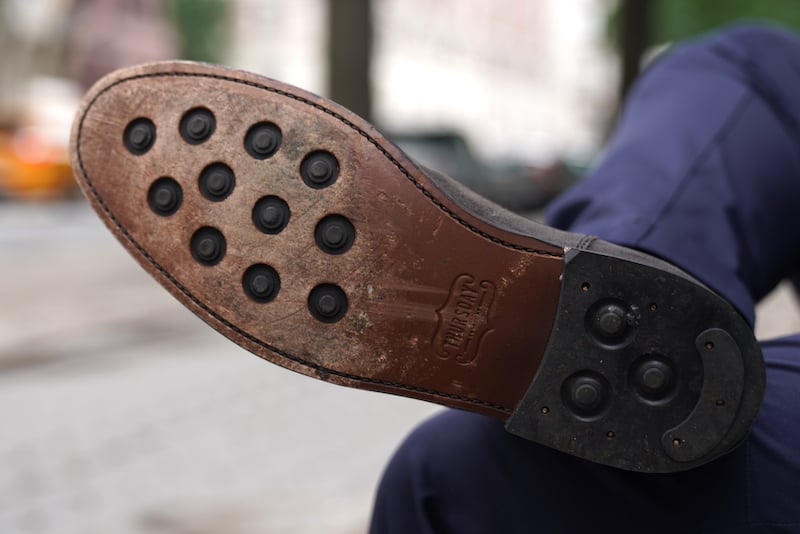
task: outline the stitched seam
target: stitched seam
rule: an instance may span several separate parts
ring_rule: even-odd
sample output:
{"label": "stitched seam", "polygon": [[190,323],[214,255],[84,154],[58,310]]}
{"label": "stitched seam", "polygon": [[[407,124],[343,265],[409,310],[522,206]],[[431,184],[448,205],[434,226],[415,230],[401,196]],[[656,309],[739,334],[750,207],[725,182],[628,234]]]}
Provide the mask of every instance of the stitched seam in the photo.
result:
{"label": "stitched seam", "polygon": [[359,134],[383,154],[420,192],[440,209],[460,224],[474,233],[499,245],[516,250],[559,258],[563,257],[563,253],[541,250],[516,244],[496,237],[483,231],[465,220],[441,202],[417,180],[413,177],[409,171],[383,147],[380,143],[351,121],[336,112],[303,97],[275,88],[249,81],[221,75],[198,73],[190,73],[177,72],[173,73],[148,73],[133,76],[119,80],[105,88],[95,96],[87,107],[87,111],[97,98],[117,85],[126,82],[144,78],[165,77],[196,77],[216,79],[248,86],[277,94],[297,101],[310,106],[335,118]]}
{"label": "stitched seam", "polygon": [[181,76],[179,77],[202,77],[222,80],[245,85],[260,89],[293,99],[332,116],[361,135],[375,147],[421,192],[438,207],[452,218],[471,231],[497,244],[517,250],[549,256],[561,258],[563,254],[539,250],[514,244],[490,235],[467,222],[433,196],[410,172],[374,139],[369,134],[341,115],[307,99],[279,89],[248,81],[220,75],[176,72],[177,73],[150,73],[133,76],[119,80],[101,90],[87,105],[79,123],[76,139],[76,152],[81,172],[93,196],[116,227],[145,259],[189,300],[224,326],[252,343],[311,370],[359,382],[396,388],[408,391],[427,394],[444,398],[495,409],[508,414],[512,411],[506,406],[490,402],[426,388],[342,372],[309,362],[271,345],[246,332],[224,318],[201,301],[160,265],[133,237],[115,216],[99,194],[87,173],[80,149],[84,121],[88,111],[94,104],[98,98],[116,86],[129,81],[146,78]]}
{"label": "stitched seam", "polygon": [[[737,68],[737,72],[726,74],[734,80],[753,92],[764,105],[769,108],[777,122],[781,124],[790,136],[797,138],[800,128],[794,117],[786,110],[787,104],[778,91],[770,90],[776,86],[768,70],[755,60],[749,50],[745,51],[746,57],[741,57],[742,50],[734,50],[730,48],[730,43],[717,42],[708,47],[712,52],[717,54],[732,66]],[[781,66],[786,69],[786,64]]]}
{"label": "stitched seam", "polygon": [[751,102],[751,95],[743,95],[736,103],[730,113],[704,146],[686,168],[681,179],[676,185],[668,198],[657,211],[657,215],[651,219],[649,224],[640,231],[638,239],[634,239],[632,243],[641,243],[652,233],[657,226],[656,222],[664,219],[664,214],[671,210],[688,185],[690,179],[699,168],[707,162],[712,152],[718,148],[720,140],[725,137],[736,124],[741,110]]}
{"label": "stitched seam", "polygon": [[584,235],[577,244],[575,248],[582,250],[588,249],[591,243],[595,241],[597,237],[590,235]]}

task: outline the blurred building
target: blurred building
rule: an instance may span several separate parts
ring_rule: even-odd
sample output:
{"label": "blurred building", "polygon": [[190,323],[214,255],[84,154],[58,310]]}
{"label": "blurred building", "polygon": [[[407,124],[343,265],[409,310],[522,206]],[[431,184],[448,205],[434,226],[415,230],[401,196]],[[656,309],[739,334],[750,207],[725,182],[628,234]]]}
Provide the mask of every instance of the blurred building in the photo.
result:
{"label": "blurred building", "polygon": [[[548,162],[558,155],[586,159],[598,148],[613,108],[617,76],[616,60],[603,35],[611,0],[536,1],[520,0],[374,0],[374,49],[372,67],[375,121],[388,132],[447,128],[463,132],[480,157],[518,157],[537,162]],[[229,64],[277,78],[325,95],[326,0],[236,0]]]}
{"label": "blurred building", "polygon": [[[616,60],[603,34],[614,0],[505,0],[372,0],[372,121],[389,133],[449,132],[463,135],[478,160],[499,160],[544,166],[557,159],[589,160],[600,145],[614,107],[617,78]],[[104,73],[126,65],[211,51],[215,60],[273,77],[325,95],[328,76],[328,8],[332,0],[97,0],[0,0],[0,45],[5,59],[0,64],[0,195],[9,191],[64,190],[73,184],[65,162],[69,123],[79,94]],[[222,12],[226,31],[212,32],[208,15]],[[41,172],[41,153],[58,166],[53,173]],[[22,144],[19,129],[26,129]]]}
{"label": "blurred building", "polygon": [[175,57],[177,53],[176,34],[164,15],[164,3],[160,0],[0,0],[0,49],[3,59],[0,63],[0,197],[42,199],[74,194],[76,190],[68,160],[67,148],[71,124],[81,93],[100,77],[110,71],[131,64]]}

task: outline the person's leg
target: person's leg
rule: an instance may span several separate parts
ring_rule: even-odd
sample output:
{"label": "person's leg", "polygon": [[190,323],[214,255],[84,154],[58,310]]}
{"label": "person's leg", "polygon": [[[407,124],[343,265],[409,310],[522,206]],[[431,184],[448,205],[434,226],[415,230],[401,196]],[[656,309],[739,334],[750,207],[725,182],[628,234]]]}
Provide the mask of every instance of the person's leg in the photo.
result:
{"label": "person's leg", "polygon": [[651,252],[687,270],[730,300],[752,322],[754,304],[800,264],[800,227],[792,220],[800,201],[800,75],[800,39],[791,34],[763,27],[737,26],[669,53],[646,71],[633,90],[603,158],[588,177],[550,205],[548,221],[556,227],[592,234],[616,243]]}
{"label": "person's leg", "polygon": [[800,533],[800,507],[796,506],[800,487],[800,432],[797,428],[797,414],[800,403],[800,335],[763,344],[768,361],[768,388],[761,416],[746,442],[730,454],[694,470],[665,475],[635,473],[594,464],[507,434],[500,422],[482,416],[450,410],[427,421],[410,435],[389,463],[377,495],[371,533],[429,533],[480,534],[488,532],[564,534],[608,531],[638,533]]}
{"label": "person's leg", "polygon": [[[797,266],[800,259],[800,226],[793,221],[794,209],[800,202],[800,39],[765,28],[737,27],[674,51],[651,68],[635,88],[603,161],[582,183],[555,202],[549,216],[553,225],[651,252],[686,269],[729,299],[752,323],[754,303]],[[430,420],[411,435],[388,466],[377,495],[371,532],[580,532],[609,523],[618,531],[644,532],[800,532],[800,513],[795,505],[800,471],[800,431],[794,423],[800,400],[800,336],[762,346],[768,363],[768,395],[750,438],[733,453],[701,468],[673,475],[640,475],[595,465],[508,435],[498,421],[452,411]]]}

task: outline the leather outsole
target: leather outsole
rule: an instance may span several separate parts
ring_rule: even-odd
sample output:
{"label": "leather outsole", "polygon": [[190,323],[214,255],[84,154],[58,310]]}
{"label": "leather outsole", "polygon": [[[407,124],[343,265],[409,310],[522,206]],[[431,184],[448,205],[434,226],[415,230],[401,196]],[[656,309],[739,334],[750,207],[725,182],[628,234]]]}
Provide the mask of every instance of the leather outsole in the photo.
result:
{"label": "leather outsole", "polygon": [[[438,191],[423,172],[370,125],[341,108],[312,94],[242,72],[224,72],[218,67],[178,62],[133,68],[104,79],[86,98],[75,125],[73,159],[79,182],[98,213],[137,261],[181,302],[230,339],[273,363],[334,383],[415,397],[506,418],[525,392],[543,354],[558,302],[564,248],[498,229],[471,215]],[[261,265],[277,275],[280,286],[269,300],[255,298],[242,287],[248,269]],[[266,146],[272,130],[276,149],[265,157],[253,156],[247,146],[248,132],[263,124]],[[191,242],[215,235],[226,249],[212,263],[198,258]],[[317,287],[335,292],[322,300],[345,308],[329,320],[318,316],[310,300]],[[204,115],[214,122],[202,141],[187,140],[185,123],[195,119],[202,136]],[[325,234],[350,233],[347,250],[336,250],[323,240]],[[129,138],[138,126],[153,142],[143,150],[131,149]],[[313,181],[314,166],[319,174],[336,173],[329,183]],[[217,197],[209,191],[208,181],[224,182]],[[271,231],[258,221],[285,218]],[[162,212],[152,205],[160,194],[168,208]],[[170,201],[170,186],[181,199]]]}

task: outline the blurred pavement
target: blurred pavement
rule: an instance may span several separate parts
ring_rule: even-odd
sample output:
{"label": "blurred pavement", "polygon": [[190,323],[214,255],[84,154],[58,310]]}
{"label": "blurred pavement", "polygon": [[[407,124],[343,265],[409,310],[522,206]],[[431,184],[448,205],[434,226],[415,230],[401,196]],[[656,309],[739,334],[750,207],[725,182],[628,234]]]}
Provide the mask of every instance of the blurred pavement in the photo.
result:
{"label": "blurred pavement", "polygon": [[[270,365],[230,343],[178,304],[131,260],[82,201],[51,204],[0,203],[0,244],[3,248],[3,276],[0,282],[0,468],[0,533],[146,533],[169,534],[318,533],[349,534],[365,532],[375,485],[392,450],[415,424],[438,409],[426,403],[332,386]],[[800,330],[800,315],[794,298],[784,286],[760,308],[759,331],[762,338]]]}
{"label": "blurred pavement", "polygon": [[135,264],[82,201],[48,205],[0,203],[0,244],[3,248],[3,276],[0,282],[0,450],[0,527],[1,533],[157,533],[162,534],[318,533],[351,534],[365,532],[375,486],[388,457],[407,431],[437,407],[426,403],[332,386],[270,365],[224,339],[176,302]]}

